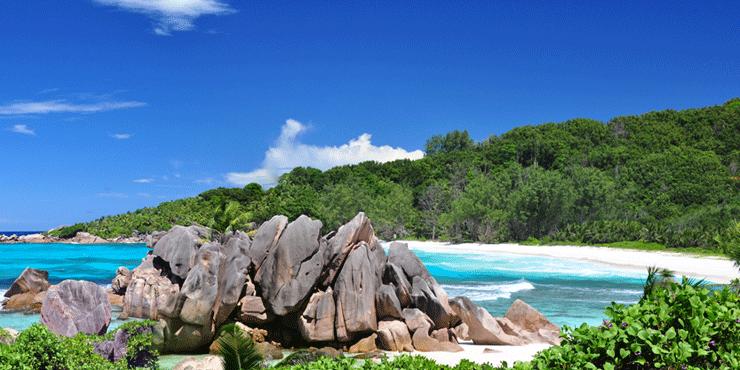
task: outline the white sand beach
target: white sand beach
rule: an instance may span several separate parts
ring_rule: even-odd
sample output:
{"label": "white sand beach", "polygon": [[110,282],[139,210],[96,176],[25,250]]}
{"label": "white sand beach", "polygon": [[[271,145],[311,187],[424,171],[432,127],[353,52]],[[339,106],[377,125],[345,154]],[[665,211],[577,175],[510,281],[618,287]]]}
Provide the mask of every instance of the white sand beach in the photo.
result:
{"label": "white sand beach", "polygon": [[672,270],[677,274],[718,283],[727,283],[736,278],[740,278],[740,272],[731,260],[719,257],[712,257],[670,252],[623,249],[608,247],[576,246],[530,246],[515,244],[485,244],[473,243],[453,244],[442,242],[403,241],[412,249],[428,251],[447,251],[457,253],[494,254],[515,254],[541,256],[566,259],[587,261],[617,266],[627,269],[644,271],[648,266],[655,266]]}

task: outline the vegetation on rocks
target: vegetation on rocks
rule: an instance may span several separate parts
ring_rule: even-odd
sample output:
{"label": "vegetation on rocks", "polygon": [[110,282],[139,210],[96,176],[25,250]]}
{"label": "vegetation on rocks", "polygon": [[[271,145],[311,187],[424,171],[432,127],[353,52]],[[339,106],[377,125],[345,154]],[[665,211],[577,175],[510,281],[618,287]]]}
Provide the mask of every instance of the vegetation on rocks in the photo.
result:
{"label": "vegetation on rocks", "polygon": [[699,247],[727,253],[740,244],[740,176],[737,171],[740,157],[740,100],[734,99],[722,105],[681,111],[666,110],[635,116],[616,117],[606,123],[585,119],[521,127],[476,143],[463,130],[432,137],[426,147],[427,156],[417,161],[402,160],[382,164],[371,162],[333,168],[324,172],[310,168],[297,168],[282,177],[274,188],[266,190],[254,183],[240,189],[214,189],[197,196],[53,231],[58,235],[72,235],[78,231],[86,231],[107,238],[169,229],[173,225],[201,224],[221,230],[250,227],[251,222],[258,224],[279,213],[294,219],[302,213],[324,221],[324,230],[333,230],[362,210],[372,218],[378,235],[385,238],[439,238],[448,240],[489,242],[520,241],[532,238],[588,243],[635,241],[651,242],[673,247]]}

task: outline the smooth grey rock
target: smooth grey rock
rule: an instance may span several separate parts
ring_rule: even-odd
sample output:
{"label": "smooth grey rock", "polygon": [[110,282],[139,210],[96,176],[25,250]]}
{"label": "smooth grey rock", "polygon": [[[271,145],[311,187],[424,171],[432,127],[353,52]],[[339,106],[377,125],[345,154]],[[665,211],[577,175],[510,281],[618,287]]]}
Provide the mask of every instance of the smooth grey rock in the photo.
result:
{"label": "smooth grey rock", "polygon": [[459,344],[447,341],[440,341],[430,335],[430,331],[431,327],[428,322],[424,322],[421,326],[414,331],[412,338],[412,342],[415,350],[423,352],[460,352],[464,350]]}
{"label": "smooth grey rock", "polygon": [[377,331],[380,348],[384,350],[398,352],[405,351],[410,352],[414,350],[411,337],[408,328],[404,322],[396,320],[391,321],[380,321],[378,324],[378,331]]}
{"label": "smooth grey rock", "polygon": [[401,305],[401,307],[406,308],[411,305],[411,293],[412,287],[405,274],[399,266],[389,262],[385,266],[382,280],[384,284],[388,284],[393,285],[398,299]]}
{"label": "smooth grey rock", "polygon": [[191,357],[187,357],[174,366],[173,370],[223,370],[224,368],[222,360],[219,356],[212,355],[208,355],[201,358]]}
{"label": "smooth grey rock", "polygon": [[9,345],[13,344],[19,336],[19,332],[17,330],[10,328],[0,328],[0,344]]}
{"label": "smooth grey rock", "polygon": [[326,292],[316,292],[310,297],[308,305],[299,319],[298,324],[299,329],[304,340],[311,342],[326,342],[335,340],[335,333],[334,329],[336,310],[332,289],[328,288]]}
{"label": "smooth grey rock", "polygon": [[470,338],[475,344],[490,345],[519,345],[526,344],[527,341],[517,336],[506,333],[496,320],[484,309],[478,306],[466,297],[456,297],[450,301],[452,307],[468,328],[468,334]]}
{"label": "smooth grey rock", "polygon": [[[418,308],[429,316],[434,323],[434,329],[448,328],[454,326],[459,322],[459,318],[449,305],[446,293],[441,289],[432,277],[425,279],[420,276],[414,276],[412,284],[412,290],[411,299],[414,307]],[[431,282],[435,288],[433,292],[427,281]]]}
{"label": "smooth grey rock", "polygon": [[106,359],[112,362],[115,362],[125,357],[127,353],[127,348],[129,336],[125,330],[120,330],[115,333],[114,339],[100,342],[94,343],[93,348],[94,352]]}
{"label": "smooth grey rock", "polygon": [[132,271],[131,279],[125,293],[123,304],[123,312],[125,316],[157,320],[160,316],[173,318],[178,316],[182,303],[180,299],[180,286],[174,283],[166,277],[162,276],[162,272],[154,267],[154,255],[149,255],[143,259],[141,264]]}
{"label": "smooth grey rock", "polygon": [[277,244],[283,232],[288,224],[288,218],[282,215],[278,215],[263,223],[258,229],[251,244],[249,251],[249,256],[252,262],[253,267],[255,271],[259,271],[268,254],[272,251]]}
{"label": "smooth grey rock", "polygon": [[358,243],[363,241],[369,244],[377,241],[370,221],[363,212],[359,212],[351,221],[341,226],[333,236],[328,241],[328,248],[326,257],[326,264],[321,281],[321,286],[329,286],[333,284],[340,269],[350,252]]}
{"label": "smooth grey rock", "polygon": [[415,276],[419,276],[425,279],[429,278],[431,276],[426,268],[421,261],[408,247],[407,243],[392,242],[389,247],[388,262],[400,267],[404,272],[407,278],[411,281]]}
{"label": "smooth grey rock", "polygon": [[195,262],[195,257],[199,248],[209,236],[210,232],[206,229],[201,227],[195,226],[186,227],[182,226],[175,226],[163,236],[158,241],[154,246],[153,254],[168,262],[170,270],[173,274],[181,279],[185,279],[188,273]]}
{"label": "smooth grey rock", "polygon": [[377,330],[377,316],[375,304],[375,296],[380,283],[376,269],[375,254],[365,242],[361,242],[358,246],[350,252],[338,276],[335,284],[336,320],[335,324],[337,339],[342,342],[348,342],[361,335]]}
{"label": "smooth grey rock", "polygon": [[369,336],[360,340],[349,348],[349,353],[369,353],[376,352],[378,348],[377,348],[376,344],[377,338],[377,334],[374,333]]}
{"label": "smooth grey rock", "polygon": [[211,324],[212,312],[218,298],[219,288],[219,274],[223,258],[221,251],[221,245],[215,241],[202,246],[198,251],[194,265],[187,276],[180,292],[183,302],[179,317],[183,322],[195,325],[202,325]]}
{"label": "smooth grey rock", "polygon": [[550,322],[544,315],[520,299],[517,299],[510,307],[504,317],[509,320],[515,325],[519,327],[526,332],[529,340],[533,342],[556,344],[560,344],[560,331],[559,327]]}
{"label": "smooth grey rock", "polygon": [[235,309],[246,284],[251,284],[249,274],[251,259],[248,255],[251,244],[250,238],[244,233],[240,232],[234,233],[226,240],[222,249],[223,255],[222,268],[218,275],[218,290],[219,298],[213,308],[214,314],[214,321],[218,324],[224,322]]}
{"label": "smooth grey rock", "polygon": [[48,289],[41,311],[41,322],[53,332],[60,335],[71,337],[79,333],[102,335],[106,332],[111,320],[111,307],[104,289],[96,284],[88,281],[66,280]]}
{"label": "smooth grey rock", "polygon": [[390,285],[381,285],[376,294],[376,310],[378,319],[387,319],[392,318],[399,319],[403,319],[401,305],[396,294],[394,287]]}
{"label": "smooth grey rock", "polygon": [[420,310],[415,308],[411,309],[403,309],[402,315],[403,314],[404,321],[410,332],[414,332],[418,329],[427,326],[430,328],[434,324],[432,320],[424,313]]}
{"label": "smooth grey rock", "polygon": [[237,317],[242,322],[248,324],[263,324],[272,321],[272,317],[267,310],[261,297],[257,296],[244,296],[239,302],[239,309]]}
{"label": "smooth grey rock", "polygon": [[121,295],[125,294],[125,292],[131,279],[132,272],[127,268],[121,265],[116,271],[116,275],[112,281],[111,286],[112,291],[116,294]]}
{"label": "smooth grey rock", "polygon": [[48,281],[48,272],[44,270],[40,270],[31,268],[25,268],[22,272],[11,285],[4,295],[7,299],[17,294],[30,293],[36,294],[47,290],[50,285]]}
{"label": "smooth grey rock", "polygon": [[316,284],[323,267],[323,257],[319,250],[326,247],[325,241],[320,238],[321,222],[303,215],[289,224],[283,232],[277,244],[270,252],[261,267],[256,278],[256,283],[261,289],[261,295],[268,308],[276,315],[283,316],[300,310]]}

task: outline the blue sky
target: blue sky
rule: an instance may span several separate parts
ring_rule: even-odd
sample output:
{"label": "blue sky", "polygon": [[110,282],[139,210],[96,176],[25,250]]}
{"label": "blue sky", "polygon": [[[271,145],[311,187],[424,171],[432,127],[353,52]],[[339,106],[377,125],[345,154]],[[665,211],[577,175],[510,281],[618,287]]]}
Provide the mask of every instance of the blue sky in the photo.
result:
{"label": "blue sky", "polygon": [[740,95],[740,2],[736,1],[463,1],[406,1],[96,0],[4,1],[0,19],[0,230],[41,229],[96,218],[251,180],[269,183],[282,171],[294,165],[327,166],[363,158],[386,160],[399,157],[417,158],[427,137],[454,129],[467,129],[478,140],[516,126],[582,117],[601,119],[665,108],[677,109],[717,104]]}

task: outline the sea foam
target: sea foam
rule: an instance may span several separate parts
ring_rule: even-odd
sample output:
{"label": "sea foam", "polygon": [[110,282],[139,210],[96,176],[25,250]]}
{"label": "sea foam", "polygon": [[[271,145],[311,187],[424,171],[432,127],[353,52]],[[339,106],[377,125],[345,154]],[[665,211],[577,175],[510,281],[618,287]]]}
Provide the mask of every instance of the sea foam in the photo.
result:
{"label": "sea foam", "polygon": [[474,301],[489,301],[503,298],[506,299],[511,298],[512,293],[535,289],[533,284],[525,280],[511,282],[487,284],[443,284],[443,287],[451,297],[458,296],[466,296]]}

